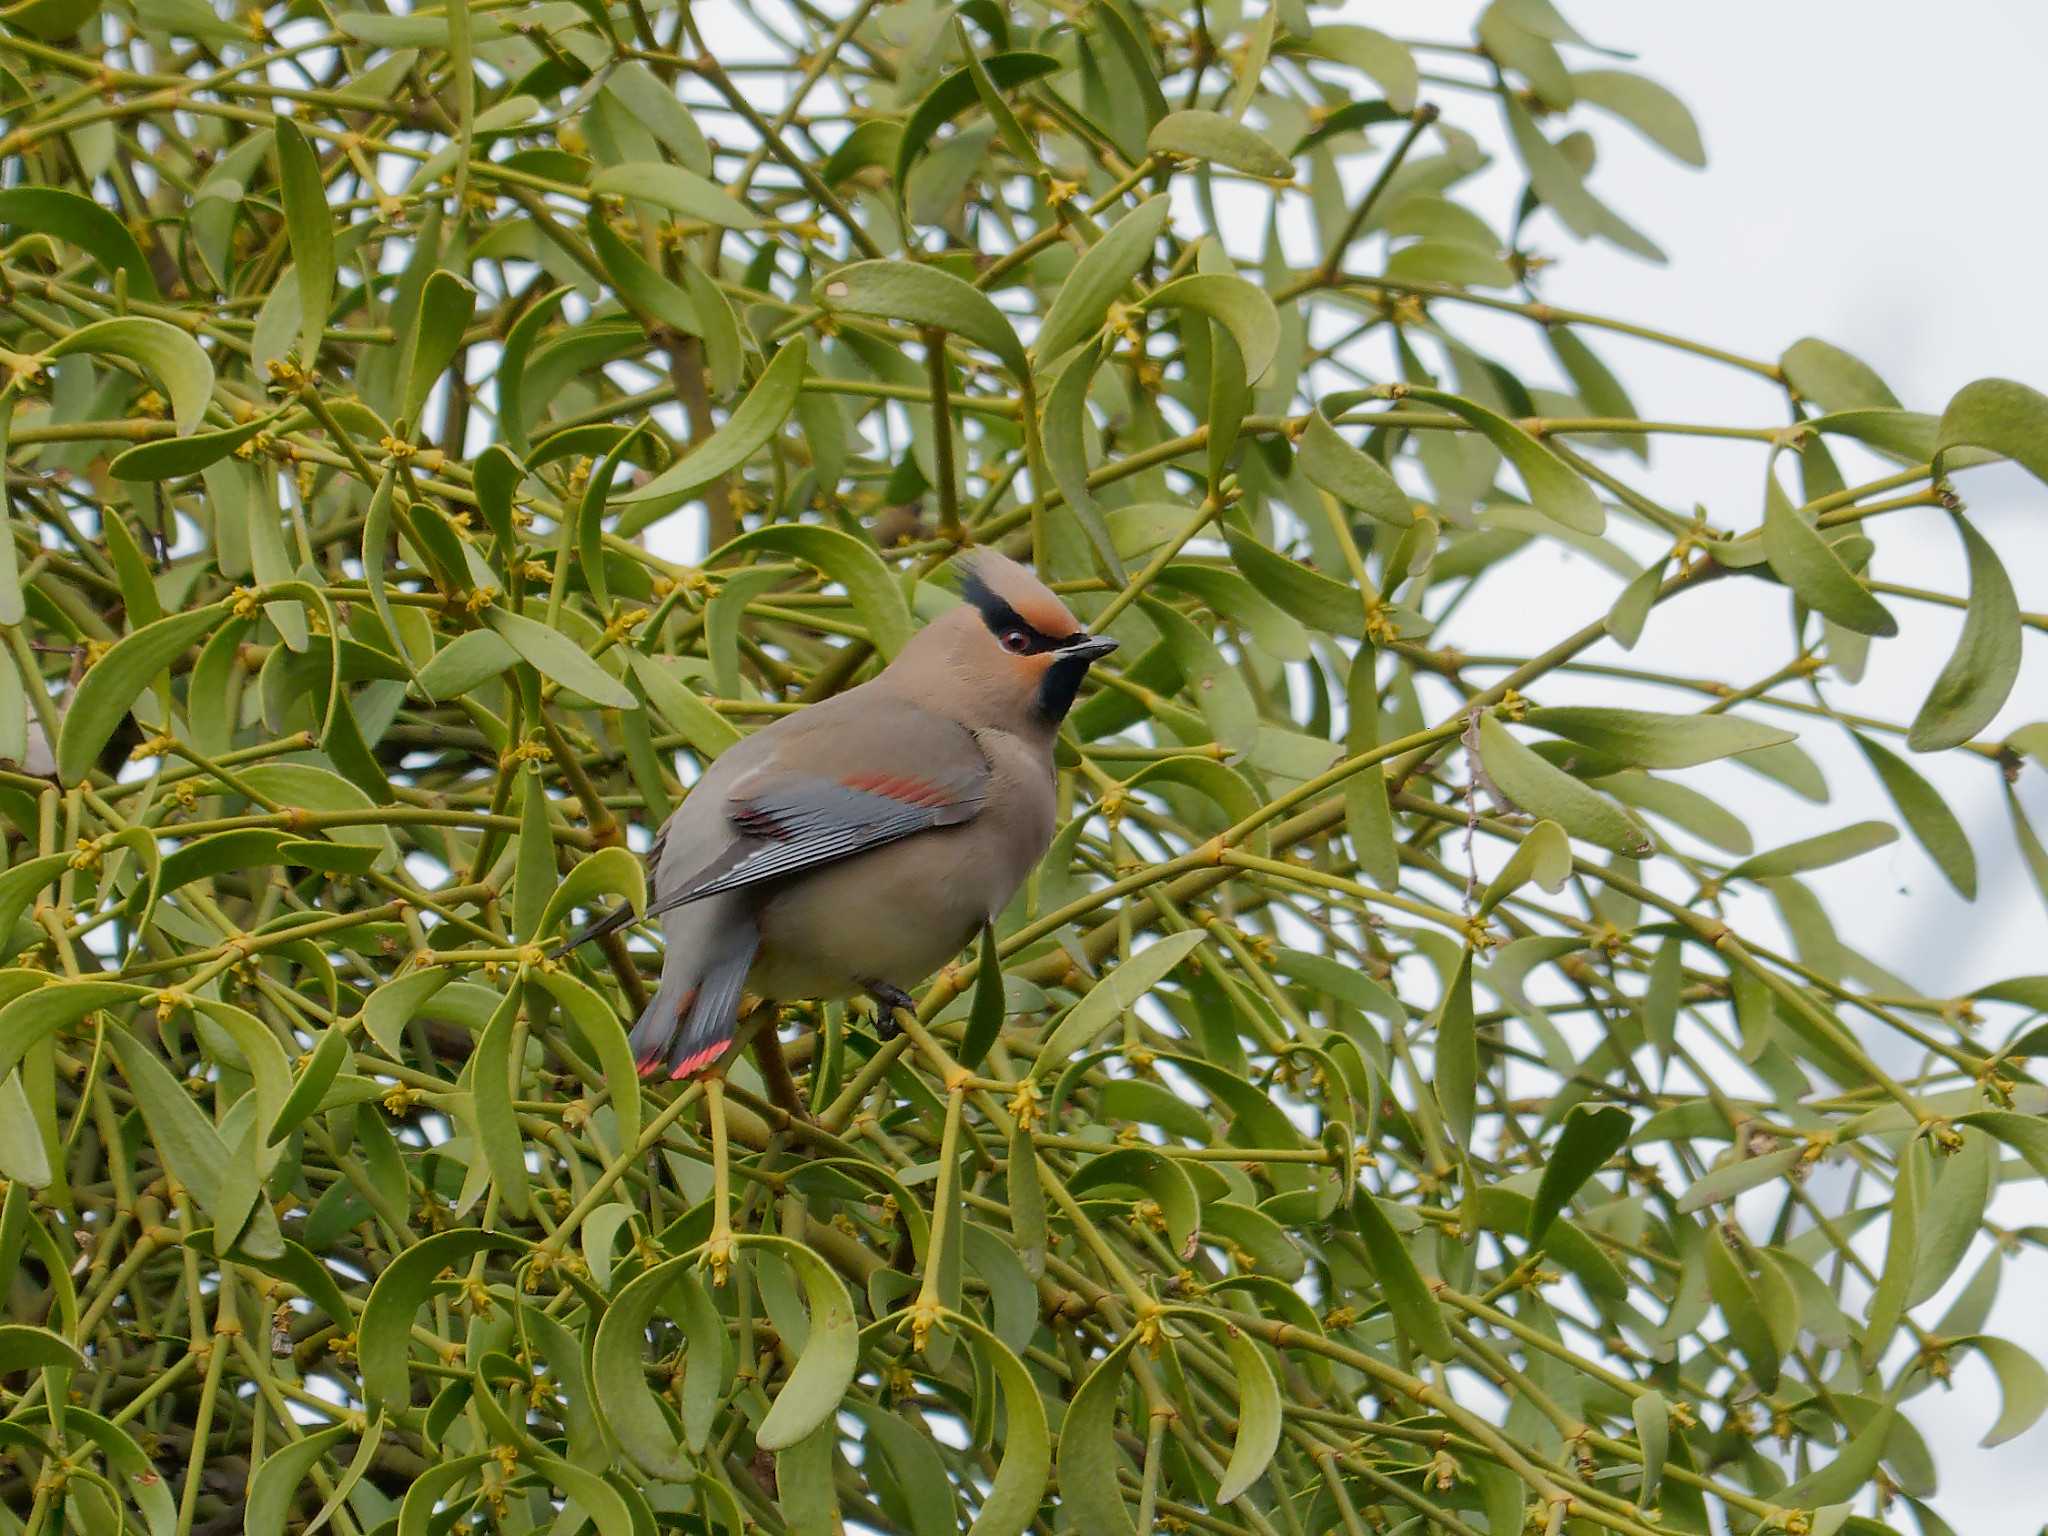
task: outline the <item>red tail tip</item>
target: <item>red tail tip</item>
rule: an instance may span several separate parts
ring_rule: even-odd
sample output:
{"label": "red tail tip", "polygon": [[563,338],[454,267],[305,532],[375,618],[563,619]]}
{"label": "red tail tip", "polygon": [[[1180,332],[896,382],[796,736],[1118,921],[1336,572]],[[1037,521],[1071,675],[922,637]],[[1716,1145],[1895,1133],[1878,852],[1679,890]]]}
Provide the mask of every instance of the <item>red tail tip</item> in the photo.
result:
{"label": "red tail tip", "polygon": [[726,1051],[730,1040],[721,1040],[687,1057],[676,1065],[669,1073],[670,1080],[679,1080],[690,1075],[715,1062]]}

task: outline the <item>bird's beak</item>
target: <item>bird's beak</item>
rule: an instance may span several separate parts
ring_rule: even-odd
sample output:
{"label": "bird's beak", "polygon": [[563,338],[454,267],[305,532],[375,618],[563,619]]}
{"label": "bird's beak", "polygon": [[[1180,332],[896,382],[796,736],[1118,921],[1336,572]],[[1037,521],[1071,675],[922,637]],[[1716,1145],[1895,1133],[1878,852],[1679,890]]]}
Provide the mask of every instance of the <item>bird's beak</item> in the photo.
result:
{"label": "bird's beak", "polygon": [[1118,649],[1119,641],[1112,637],[1088,635],[1062,647],[1057,654],[1062,658],[1091,663],[1108,655]]}

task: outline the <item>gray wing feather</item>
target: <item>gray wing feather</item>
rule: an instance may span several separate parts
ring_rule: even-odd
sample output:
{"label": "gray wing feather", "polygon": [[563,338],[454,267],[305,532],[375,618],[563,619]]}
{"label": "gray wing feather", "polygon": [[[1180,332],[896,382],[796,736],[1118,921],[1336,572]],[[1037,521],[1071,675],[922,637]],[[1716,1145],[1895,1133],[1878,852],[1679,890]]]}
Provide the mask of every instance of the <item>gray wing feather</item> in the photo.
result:
{"label": "gray wing feather", "polygon": [[742,835],[720,856],[666,899],[678,904],[798,873],[930,829],[964,823],[980,813],[988,775],[984,763],[980,771],[948,784],[925,784],[917,801],[824,779],[802,779],[778,785],[766,793],[732,800],[728,813]]}

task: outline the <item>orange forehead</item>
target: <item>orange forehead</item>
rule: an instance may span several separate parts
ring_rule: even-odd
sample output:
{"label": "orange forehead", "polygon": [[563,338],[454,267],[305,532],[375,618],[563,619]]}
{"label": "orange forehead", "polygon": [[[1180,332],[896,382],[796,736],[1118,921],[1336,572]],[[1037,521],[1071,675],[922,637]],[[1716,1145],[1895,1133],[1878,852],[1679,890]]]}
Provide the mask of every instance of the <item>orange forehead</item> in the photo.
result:
{"label": "orange forehead", "polygon": [[1034,628],[1057,639],[1071,633],[1079,627],[1072,614],[1057,597],[1026,568],[993,551],[982,548],[963,560],[963,576],[969,585],[978,583]]}

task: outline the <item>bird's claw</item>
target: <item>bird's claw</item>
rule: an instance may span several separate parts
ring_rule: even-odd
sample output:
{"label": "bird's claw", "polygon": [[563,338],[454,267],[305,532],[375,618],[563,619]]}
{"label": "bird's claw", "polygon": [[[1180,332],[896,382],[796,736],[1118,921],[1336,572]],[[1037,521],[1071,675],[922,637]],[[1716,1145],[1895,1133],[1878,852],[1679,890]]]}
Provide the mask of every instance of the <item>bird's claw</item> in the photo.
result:
{"label": "bird's claw", "polygon": [[901,1031],[895,1016],[896,1009],[914,1010],[914,1001],[908,993],[899,987],[883,982],[870,982],[866,988],[878,1007],[877,1028],[878,1036],[885,1041],[895,1038]]}

